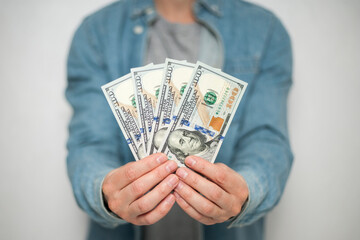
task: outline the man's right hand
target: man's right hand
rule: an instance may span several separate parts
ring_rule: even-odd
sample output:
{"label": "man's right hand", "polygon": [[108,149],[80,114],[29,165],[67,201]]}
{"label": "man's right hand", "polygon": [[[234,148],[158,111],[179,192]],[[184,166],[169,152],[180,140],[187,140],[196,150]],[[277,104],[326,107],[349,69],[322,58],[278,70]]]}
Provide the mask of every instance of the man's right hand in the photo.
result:
{"label": "man's right hand", "polygon": [[111,211],[116,214],[121,218],[136,225],[149,225],[158,221],[162,218],[169,212],[175,201],[175,197],[171,192],[177,185],[179,181],[178,177],[174,173],[177,168],[177,164],[173,161],[168,161],[167,156],[162,153],[155,153],[136,162],[131,162],[108,173],[105,178],[102,186],[102,190],[105,198]]}

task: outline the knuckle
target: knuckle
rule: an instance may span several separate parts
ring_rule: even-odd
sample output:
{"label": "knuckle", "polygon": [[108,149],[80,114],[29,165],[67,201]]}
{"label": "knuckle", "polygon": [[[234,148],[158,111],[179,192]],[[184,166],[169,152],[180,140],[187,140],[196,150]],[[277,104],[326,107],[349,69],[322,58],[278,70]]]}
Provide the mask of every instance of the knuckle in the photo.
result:
{"label": "knuckle", "polygon": [[216,182],[221,183],[219,184],[223,184],[225,183],[227,178],[227,173],[226,175],[225,171],[217,171],[215,177]]}
{"label": "knuckle", "polygon": [[216,187],[212,188],[210,195],[210,197],[213,199],[211,200],[218,201],[222,198],[223,194],[223,191],[218,188],[214,188]]}
{"label": "knuckle", "polygon": [[[190,208],[189,204],[183,199],[181,199],[181,200],[177,202],[185,212],[189,212]],[[181,198],[183,198],[182,195]]]}
{"label": "knuckle", "polygon": [[130,164],[126,167],[125,172],[125,176],[128,180],[132,182],[133,181],[136,179],[136,171],[134,166],[133,165],[135,164]]}
{"label": "knuckle", "polygon": [[132,221],[132,218],[129,213],[123,210],[124,211],[119,211],[117,215],[123,219],[129,222]]}
{"label": "knuckle", "polygon": [[184,199],[189,199],[191,196],[192,195],[190,191],[185,187],[184,186],[182,190],[181,188],[181,197]]}
{"label": "knuckle", "polygon": [[102,192],[103,190],[104,195],[106,195],[106,196],[111,194],[113,190],[113,185],[108,182],[104,182],[102,188]]}
{"label": "knuckle", "polygon": [[221,162],[215,164],[217,165],[217,166],[223,169],[227,166],[223,163],[219,163]]}
{"label": "knuckle", "polygon": [[200,221],[205,225],[211,225],[215,224],[215,222],[209,219],[205,218],[204,218]]}
{"label": "knuckle", "polygon": [[156,161],[156,157],[154,156],[152,156],[146,159],[148,160],[145,162],[145,167],[148,169],[152,169],[154,168],[156,164],[154,163],[158,163]]}
{"label": "knuckle", "polygon": [[143,184],[141,182],[137,181],[136,181],[132,183],[131,186],[131,190],[133,194],[137,195],[141,195],[143,192]]}
{"label": "knuckle", "polygon": [[225,164],[223,163],[217,163],[216,165],[221,169],[226,171],[227,170],[230,168]]}
{"label": "knuckle", "polygon": [[116,212],[117,208],[118,208],[118,204],[116,200],[112,199],[109,199],[107,203],[109,208],[112,212]]}
{"label": "knuckle", "polygon": [[137,206],[137,207],[139,211],[139,212],[144,213],[149,211],[150,209],[149,210],[149,205],[145,199],[141,199],[143,200],[139,200]]}
{"label": "knuckle", "polygon": [[213,212],[213,207],[212,205],[208,203],[204,203],[202,206],[202,210],[203,214],[207,216],[211,216]]}
{"label": "knuckle", "polygon": [[159,168],[155,171],[155,176],[158,180],[162,180],[163,179],[165,174],[163,173],[163,169]]}
{"label": "knuckle", "polygon": [[206,217],[201,215],[197,215],[195,218],[196,220],[206,225],[208,225],[205,223],[207,223],[209,219]]}
{"label": "knuckle", "polygon": [[167,194],[168,190],[168,186],[167,183],[161,183],[163,184],[159,184],[159,186],[157,190],[158,191],[158,195],[162,196]]}
{"label": "knuckle", "polygon": [[129,222],[137,226],[140,226],[147,225],[145,222],[144,218],[146,217],[139,217],[132,220],[129,220]]}
{"label": "knuckle", "polygon": [[161,207],[158,211],[159,211],[159,215],[162,216],[166,215],[167,211],[168,208],[165,206]]}
{"label": "knuckle", "polygon": [[144,216],[142,220],[142,225],[150,225],[154,223],[155,222],[151,219],[150,218],[149,216]]}
{"label": "knuckle", "polygon": [[142,221],[128,221],[134,225],[139,226],[145,225],[145,223],[144,225]]}
{"label": "knuckle", "polygon": [[181,207],[186,211],[189,211],[190,209],[190,205],[184,202],[183,203]]}
{"label": "knuckle", "polygon": [[234,216],[240,213],[241,209],[241,207],[237,206],[239,205],[234,204],[231,209],[231,214]]}
{"label": "knuckle", "polygon": [[158,155],[156,156],[167,159],[167,155],[164,153],[160,152],[156,154]]}
{"label": "knuckle", "polygon": [[203,172],[205,170],[206,166],[204,162],[202,161],[198,161],[197,166],[198,164],[198,170],[199,172]]}
{"label": "knuckle", "polygon": [[227,219],[228,221],[228,218],[224,216],[221,217],[220,216],[217,220],[217,223],[222,223],[226,221]]}
{"label": "knuckle", "polygon": [[197,175],[193,176],[191,179],[191,182],[193,186],[197,186],[199,182],[199,176],[195,176]]}

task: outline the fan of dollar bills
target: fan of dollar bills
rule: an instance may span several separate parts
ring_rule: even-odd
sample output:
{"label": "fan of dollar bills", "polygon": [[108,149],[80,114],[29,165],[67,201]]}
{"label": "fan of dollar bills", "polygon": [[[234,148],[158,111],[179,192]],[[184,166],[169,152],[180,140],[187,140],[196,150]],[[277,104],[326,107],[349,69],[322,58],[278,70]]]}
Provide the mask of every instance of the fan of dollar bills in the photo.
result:
{"label": "fan of dollar bills", "polygon": [[179,166],[184,166],[184,161],[187,156],[194,155],[199,156],[213,163],[215,159],[241,99],[248,84],[217,69],[198,61],[196,64],[166,58],[165,64],[150,64],[143,67],[133,68],[130,73],[103,86],[102,89],[135,159],[138,160],[153,153],[160,152],[167,154],[168,158],[176,161]]}

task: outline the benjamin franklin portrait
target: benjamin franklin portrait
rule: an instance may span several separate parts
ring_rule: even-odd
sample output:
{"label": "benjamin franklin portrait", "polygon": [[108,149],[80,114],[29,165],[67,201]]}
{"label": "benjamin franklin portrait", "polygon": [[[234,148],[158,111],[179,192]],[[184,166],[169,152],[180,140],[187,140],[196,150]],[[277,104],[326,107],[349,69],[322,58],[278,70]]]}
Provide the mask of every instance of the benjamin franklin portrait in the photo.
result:
{"label": "benjamin franklin portrait", "polygon": [[[177,129],[169,134],[167,141],[168,147],[170,152],[174,154],[178,160],[182,163],[184,163],[186,157],[191,155],[195,155],[203,158],[211,162],[211,159],[216,150],[216,148],[219,142],[219,137],[216,137],[208,142],[205,135],[200,132],[196,130],[192,131],[185,129]],[[157,149],[160,145],[164,140],[167,128],[161,128],[155,135],[154,140],[154,144]]]}

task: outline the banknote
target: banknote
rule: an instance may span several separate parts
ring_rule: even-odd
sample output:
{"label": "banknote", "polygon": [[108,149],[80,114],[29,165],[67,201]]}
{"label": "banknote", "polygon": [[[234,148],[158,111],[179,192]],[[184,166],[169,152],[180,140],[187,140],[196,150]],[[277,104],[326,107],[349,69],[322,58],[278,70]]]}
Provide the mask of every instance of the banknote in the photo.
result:
{"label": "banknote", "polygon": [[107,84],[102,86],[102,89],[108,102],[122,132],[126,140],[135,159],[138,160],[146,156],[145,146],[143,141],[138,123],[138,113],[136,107],[135,94],[132,77],[130,73]]}
{"label": "banknote", "polygon": [[187,156],[192,155],[199,156],[211,162],[214,162],[221,145],[241,99],[247,86],[247,83],[200,62],[197,62],[190,80],[185,89],[178,108],[173,117],[173,121],[170,127],[158,131],[154,136],[154,142],[160,142],[160,151],[168,155],[168,158],[177,161],[179,166],[184,166],[184,161]]}
{"label": "banknote", "polygon": [[[195,64],[188,63],[185,61],[180,61],[172,59],[167,58],[165,62],[164,70],[164,77],[163,77],[156,109],[149,144],[149,149],[148,153],[151,154],[157,152],[159,147],[160,143],[156,141],[154,143],[154,137],[158,130],[171,126],[172,121],[172,117],[179,105],[181,97],[190,79],[194,69]],[[158,140],[159,138],[155,139]]]}
{"label": "banknote", "polygon": [[[151,134],[155,110],[162,80],[164,73],[164,64],[158,64],[154,65],[136,68],[132,68],[131,71],[134,86],[135,90],[135,100],[136,104],[139,114],[139,121],[140,131],[142,135],[143,141],[145,145],[145,149],[147,154],[149,153],[148,143]],[[122,91],[126,91],[125,89]]]}

